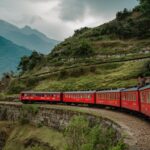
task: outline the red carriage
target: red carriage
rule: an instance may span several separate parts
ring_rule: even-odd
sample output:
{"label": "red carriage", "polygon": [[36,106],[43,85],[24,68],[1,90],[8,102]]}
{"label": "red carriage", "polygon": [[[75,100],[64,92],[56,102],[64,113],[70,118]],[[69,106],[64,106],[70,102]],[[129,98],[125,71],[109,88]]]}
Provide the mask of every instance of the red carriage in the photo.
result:
{"label": "red carriage", "polygon": [[63,102],[70,103],[79,103],[90,104],[94,104],[95,102],[95,92],[93,91],[89,92],[91,91],[83,92],[85,91],[79,91],[77,92],[64,92],[63,95]]}
{"label": "red carriage", "polygon": [[140,112],[140,103],[139,96],[139,92],[138,88],[129,88],[131,89],[126,89],[121,91],[121,107],[124,108],[129,109],[131,110]]}
{"label": "red carriage", "polygon": [[20,98],[21,101],[24,102],[36,102],[40,101],[55,102],[60,102],[62,99],[62,93],[58,92],[22,92]]}
{"label": "red carriage", "polygon": [[142,113],[150,117],[150,85],[148,85],[140,89],[140,94],[141,108],[141,113]]}
{"label": "red carriage", "polygon": [[121,103],[120,99],[121,101],[121,95],[120,91],[122,90],[119,89],[117,90],[109,90],[96,92],[96,104],[106,105],[107,106],[111,106],[120,107]]}

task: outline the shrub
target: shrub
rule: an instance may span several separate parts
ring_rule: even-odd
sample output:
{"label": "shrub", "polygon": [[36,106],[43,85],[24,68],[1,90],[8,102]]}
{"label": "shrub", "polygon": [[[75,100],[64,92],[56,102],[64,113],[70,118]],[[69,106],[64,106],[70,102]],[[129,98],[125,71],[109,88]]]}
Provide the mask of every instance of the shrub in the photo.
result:
{"label": "shrub", "polygon": [[35,105],[23,105],[22,108],[21,113],[20,122],[22,125],[27,124],[31,123],[30,122],[30,117],[36,115],[38,113],[39,107]]}
{"label": "shrub", "polygon": [[58,79],[64,79],[67,75],[67,71],[64,69],[60,71],[58,75]]}
{"label": "shrub", "polygon": [[17,80],[15,80],[11,82],[8,88],[9,94],[17,94],[26,89],[26,85],[22,82]]}
{"label": "shrub", "polygon": [[72,118],[68,126],[65,131],[65,135],[67,139],[68,143],[67,143],[68,145],[67,150],[106,150],[111,150],[109,149],[117,150],[124,150],[125,146],[124,146],[123,142],[117,142],[116,139],[116,132],[111,128],[106,128],[102,129],[99,125],[91,124],[91,122],[90,122],[82,116],[76,116]]}

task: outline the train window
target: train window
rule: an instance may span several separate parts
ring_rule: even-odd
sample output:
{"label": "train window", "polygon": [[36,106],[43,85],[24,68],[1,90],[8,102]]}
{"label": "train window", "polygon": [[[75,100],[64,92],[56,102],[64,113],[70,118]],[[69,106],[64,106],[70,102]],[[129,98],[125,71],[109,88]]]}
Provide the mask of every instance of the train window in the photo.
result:
{"label": "train window", "polygon": [[122,95],[122,99],[125,100],[126,100],[126,96],[124,92]]}
{"label": "train window", "polygon": [[105,98],[105,94],[103,94],[103,101]]}
{"label": "train window", "polygon": [[103,101],[105,98],[105,94],[103,94]]}
{"label": "train window", "polygon": [[118,93],[115,93],[115,99],[118,99]]}
{"label": "train window", "polygon": [[150,98],[149,95],[150,97],[149,92],[150,91],[146,91],[145,93],[145,97],[146,103],[150,103],[150,99],[149,101]]}
{"label": "train window", "polygon": [[137,97],[136,98],[136,93],[134,96],[134,101],[136,101]]}
{"label": "train window", "polygon": [[105,99],[105,94],[103,94],[103,99]]}
{"label": "train window", "polygon": [[128,94],[129,98],[129,101],[133,101],[133,94],[131,93]]}
{"label": "train window", "polygon": [[116,93],[111,93],[110,99],[113,100],[114,100],[114,94]]}
{"label": "train window", "polygon": [[102,99],[102,94],[99,94],[99,98]]}
{"label": "train window", "polygon": [[108,93],[107,98],[109,101],[110,99],[110,93]]}
{"label": "train window", "polygon": [[146,103],[147,101],[147,94],[144,90],[143,95],[143,102]]}
{"label": "train window", "polygon": [[148,97],[147,100],[148,98],[148,103],[150,103],[150,91],[147,92]]}

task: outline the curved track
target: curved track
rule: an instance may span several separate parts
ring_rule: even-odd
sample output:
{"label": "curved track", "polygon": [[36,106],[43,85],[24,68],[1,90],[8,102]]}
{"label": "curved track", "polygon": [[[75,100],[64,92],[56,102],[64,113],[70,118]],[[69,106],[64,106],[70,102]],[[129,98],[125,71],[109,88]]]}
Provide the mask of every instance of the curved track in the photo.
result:
{"label": "curved track", "polygon": [[[124,136],[127,143],[129,143],[130,147],[130,150],[150,150],[150,123],[141,118],[128,114],[116,111],[104,109],[95,108],[83,107],[75,106],[57,105],[51,105],[41,104],[42,107],[51,108],[56,108],[65,109],[69,110],[86,112],[97,115],[103,117],[107,118],[115,122],[119,125],[120,125]],[[19,105],[21,105],[21,103],[9,102],[5,102],[5,105],[6,104]],[[1,102],[0,103],[4,103],[4,102]]]}

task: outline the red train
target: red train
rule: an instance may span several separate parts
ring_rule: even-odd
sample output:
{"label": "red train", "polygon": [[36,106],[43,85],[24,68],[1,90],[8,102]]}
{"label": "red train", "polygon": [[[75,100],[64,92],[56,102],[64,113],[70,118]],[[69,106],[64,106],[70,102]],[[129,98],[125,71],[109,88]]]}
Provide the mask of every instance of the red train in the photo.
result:
{"label": "red train", "polygon": [[95,91],[89,91],[65,92],[21,92],[20,97],[21,102],[25,103],[32,102],[42,102],[44,101],[52,103],[64,103],[85,104],[96,105],[111,106],[119,108],[123,108],[134,111],[139,112],[149,117],[150,117],[150,85],[148,85],[144,87],[139,89],[140,88],[121,89],[115,90]]}

